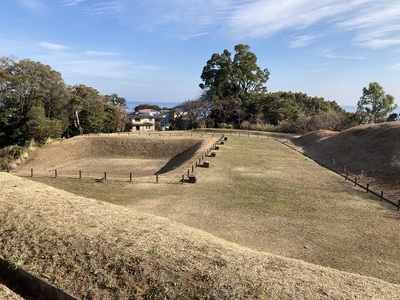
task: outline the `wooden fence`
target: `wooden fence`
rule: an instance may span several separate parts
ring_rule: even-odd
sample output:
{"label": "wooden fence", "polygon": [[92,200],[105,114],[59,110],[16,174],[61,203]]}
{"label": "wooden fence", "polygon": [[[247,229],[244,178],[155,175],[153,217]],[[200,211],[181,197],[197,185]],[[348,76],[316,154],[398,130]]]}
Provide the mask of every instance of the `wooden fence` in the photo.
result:
{"label": "wooden fence", "polygon": [[[93,179],[98,182],[105,182],[110,179],[114,181],[121,181],[147,183],[160,183],[161,181],[170,183],[175,182],[181,183],[190,182],[196,168],[200,167],[204,167],[207,157],[216,157],[216,150],[219,150],[220,146],[224,144],[227,139],[223,133],[213,145],[204,152],[195,158],[192,162],[191,169],[187,169],[187,179],[186,174],[179,178],[173,177],[167,174],[163,175],[156,173],[152,176],[145,176],[135,177],[133,172],[123,174],[119,173],[116,176],[116,172],[100,172],[94,175],[93,171],[88,174],[83,170],[79,170],[74,173],[71,170],[63,173],[56,169],[53,170],[54,173],[45,177],[50,178],[58,178],[58,177],[74,179]],[[32,178],[36,176],[41,177],[44,175],[37,175],[37,174],[33,168],[31,168],[29,176]],[[41,171],[39,174],[44,174]],[[214,136],[215,132],[211,135]]]}
{"label": "wooden fence", "polygon": [[390,204],[396,207],[399,212],[400,210],[400,199],[396,201],[391,200],[386,197],[384,197],[384,191],[377,192],[372,190],[371,189],[370,184],[368,184],[364,185],[358,182],[357,177],[358,176],[350,177],[350,172],[346,172],[346,174],[344,174],[335,170],[324,164],[312,158],[311,157],[288,144],[287,141],[288,140],[284,141],[277,139],[276,138],[277,141],[295,151],[301,154],[325,168],[345,178],[345,181],[348,181],[354,183],[354,185],[362,188],[366,190],[367,193],[370,193],[380,198],[380,201],[385,201]]}

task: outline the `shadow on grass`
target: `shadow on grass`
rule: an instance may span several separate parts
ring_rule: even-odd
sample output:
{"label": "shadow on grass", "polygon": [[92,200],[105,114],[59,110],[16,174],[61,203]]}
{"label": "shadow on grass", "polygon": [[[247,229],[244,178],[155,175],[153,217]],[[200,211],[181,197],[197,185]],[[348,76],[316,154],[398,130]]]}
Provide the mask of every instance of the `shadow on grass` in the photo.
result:
{"label": "shadow on grass", "polygon": [[193,157],[193,156],[200,148],[202,144],[201,142],[200,142],[195,145],[189,148],[177,155],[170,159],[161,169],[154,173],[157,174],[164,174],[173,170],[177,168]]}

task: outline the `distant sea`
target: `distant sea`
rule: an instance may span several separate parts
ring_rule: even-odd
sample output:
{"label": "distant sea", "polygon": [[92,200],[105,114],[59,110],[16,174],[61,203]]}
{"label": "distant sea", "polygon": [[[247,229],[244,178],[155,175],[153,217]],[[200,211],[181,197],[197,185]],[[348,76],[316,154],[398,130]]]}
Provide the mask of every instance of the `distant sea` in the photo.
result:
{"label": "distant sea", "polygon": [[345,105],[341,105],[341,106],[345,111],[354,113],[355,111],[356,113],[357,107],[358,106],[351,106]]}

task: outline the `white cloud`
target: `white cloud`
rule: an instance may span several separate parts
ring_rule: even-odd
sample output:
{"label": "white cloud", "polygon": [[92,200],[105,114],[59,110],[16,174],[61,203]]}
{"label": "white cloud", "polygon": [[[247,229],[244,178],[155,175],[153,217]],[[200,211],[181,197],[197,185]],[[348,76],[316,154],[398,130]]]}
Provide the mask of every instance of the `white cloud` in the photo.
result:
{"label": "white cloud", "polygon": [[357,46],[375,49],[393,46],[400,45],[400,0],[394,0],[392,1],[371,1],[365,4],[358,12],[353,14],[352,17],[341,21],[336,24],[336,28],[348,31],[353,31],[355,35],[352,42]]}
{"label": "white cloud", "polygon": [[105,1],[101,2],[98,2],[87,7],[86,8],[86,12],[90,14],[97,15],[105,15],[120,16],[125,12],[126,6],[122,1]]}
{"label": "white cloud", "polygon": [[18,0],[18,3],[22,6],[28,9],[33,10],[42,10],[45,6],[43,2],[39,0]]}
{"label": "white cloud", "polygon": [[76,56],[76,59],[70,59],[60,62],[59,66],[62,71],[62,73],[69,77],[77,78],[81,77],[96,78],[119,78],[132,79],[149,78],[147,77],[159,73],[161,69],[157,66],[137,64],[131,61],[125,60],[100,60],[92,59],[86,60]]}
{"label": "white cloud", "polygon": [[128,63],[121,61],[108,61],[86,60],[72,60],[61,63],[64,72],[74,76],[102,77],[109,78],[121,78],[128,77],[127,73],[124,72],[122,67]]}
{"label": "white cloud", "polygon": [[84,2],[86,0],[65,0],[62,2],[66,4],[64,5],[71,6],[75,6],[79,4],[80,3]]}
{"label": "white cloud", "polygon": [[358,54],[353,55],[345,54],[347,55],[337,54],[334,51],[334,49],[327,49],[329,48],[326,49],[318,50],[316,54],[322,57],[334,59],[351,60],[362,60],[366,59],[366,57]]}
{"label": "white cloud", "polygon": [[302,0],[288,0],[278,2],[274,0],[260,0],[253,1],[239,8],[230,18],[229,25],[239,36],[249,36],[255,38],[272,36],[281,31],[288,30],[300,30],[312,26],[319,22],[326,24],[338,15],[346,13],[353,9],[359,1],[324,0],[326,1]]}
{"label": "white cloud", "polygon": [[400,45],[400,24],[396,24],[398,25],[375,27],[358,34],[352,41],[357,45],[364,47],[376,49],[381,48],[385,48],[391,46]]}
{"label": "white cloud", "polygon": [[302,36],[297,36],[292,39],[290,43],[290,47],[293,48],[299,48],[304,47],[310,44],[320,36],[314,35],[300,35]]}
{"label": "white cloud", "polygon": [[[357,46],[375,49],[399,45],[400,27],[400,0],[300,0],[209,0],[206,5],[203,0],[138,0],[134,1],[108,0],[89,1],[83,0],[63,0],[64,4],[71,7],[78,7],[81,12],[94,15],[114,18],[126,25],[130,24],[133,29],[160,35],[165,37],[183,40],[210,34],[230,37],[236,40],[266,38],[280,34],[288,33],[296,38],[288,44],[292,48],[304,47],[312,44],[316,38],[331,35],[340,36],[344,33],[348,34],[343,42],[350,46],[350,42]],[[29,3],[40,2],[37,0],[23,0]]]}
{"label": "white cloud", "polygon": [[400,63],[396,63],[398,64],[395,64],[391,66],[390,65],[390,69],[395,70],[399,70],[400,72]]}
{"label": "white cloud", "polygon": [[55,51],[62,51],[68,49],[69,47],[62,45],[56,44],[45,42],[40,42],[39,45],[40,46],[48,50]]}
{"label": "white cloud", "polygon": [[89,56],[117,56],[120,54],[118,53],[107,52],[97,51],[93,51],[90,50],[86,51],[82,54]]}

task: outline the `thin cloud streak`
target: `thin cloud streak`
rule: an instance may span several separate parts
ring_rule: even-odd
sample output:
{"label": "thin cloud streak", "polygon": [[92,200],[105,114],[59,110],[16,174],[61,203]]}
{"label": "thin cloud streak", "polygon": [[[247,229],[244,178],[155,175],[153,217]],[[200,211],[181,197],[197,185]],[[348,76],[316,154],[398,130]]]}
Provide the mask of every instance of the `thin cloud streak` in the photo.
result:
{"label": "thin cloud streak", "polygon": [[326,24],[337,16],[343,14],[347,13],[352,10],[355,4],[351,2],[344,5],[343,1],[326,1],[318,2],[311,0],[292,0],[277,2],[273,0],[260,0],[243,6],[232,15],[229,23],[230,27],[240,36],[245,36],[249,35],[254,38],[264,37],[269,37],[274,35],[279,32],[286,30],[298,30],[307,28],[319,22]]}
{"label": "thin cloud streak", "polygon": [[86,1],[84,0],[64,0],[63,3],[65,3],[66,6],[75,6],[82,2]]}
{"label": "thin cloud streak", "polygon": [[121,54],[117,53],[108,52],[96,51],[89,50],[87,51],[86,51],[82,54],[89,56],[118,56]]}
{"label": "thin cloud streak", "polygon": [[43,2],[39,0],[18,0],[17,2],[23,7],[32,10],[39,11],[45,8],[45,6]]}
{"label": "thin cloud streak", "polygon": [[307,46],[311,44],[317,39],[320,37],[317,35],[300,35],[302,36],[297,36],[292,39],[289,46],[291,48],[299,48]]}
{"label": "thin cloud streak", "polygon": [[55,51],[61,51],[66,50],[70,47],[67,46],[56,44],[51,43],[47,42],[41,42],[40,41],[39,46],[48,50]]}
{"label": "thin cloud streak", "polygon": [[335,54],[333,49],[322,49],[324,50],[320,50],[316,53],[318,56],[333,59],[352,60],[362,60],[366,59],[366,57],[361,55],[343,55]]}
{"label": "thin cloud streak", "polygon": [[398,64],[395,64],[389,67],[389,69],[394,70],[400,71],[400,63],[396,63]]}
{"label": "thin cloud streak", "polygon": [[[207,3],[207,8],[204,7],[204,1],[196,0],[186,0],[183,5],[182,0],[138,0],[134,2],[122,1],[98,1],[94,4],[81,0],[65,0],[64,5],[78,8],[87,14],[114,17],[125,24],[129,24],[136,30],[175,39],[184,40],[202,36],[212,32],[216,35],[228,35],[235,39],[250,39],[267,38],[286,32],[296,33],[297,37],[289,43],[289,47],[294,48],[304,47],[312,44],[318,35],[339,34],[350,31],[352,35],[349,40],[354,46],[374,49],[399,45],[398,37],[400,33],[399,25],[400,15],[400,1],[352,0],[287,0],[278,2],[274,0],[212,0]],[[303,31],[309,28],[315,29],[315,34],[308,34]]]}

